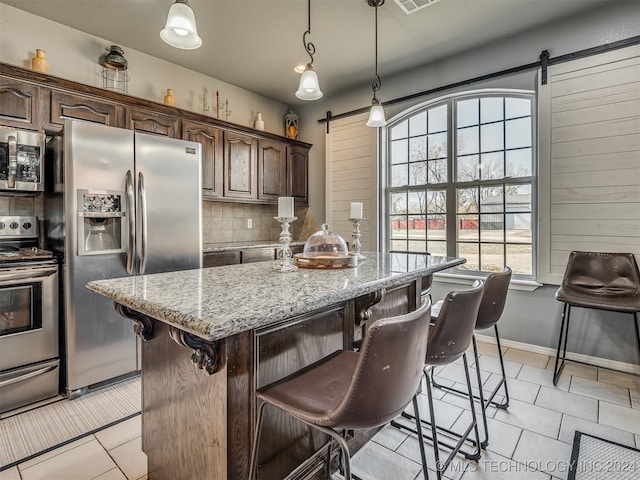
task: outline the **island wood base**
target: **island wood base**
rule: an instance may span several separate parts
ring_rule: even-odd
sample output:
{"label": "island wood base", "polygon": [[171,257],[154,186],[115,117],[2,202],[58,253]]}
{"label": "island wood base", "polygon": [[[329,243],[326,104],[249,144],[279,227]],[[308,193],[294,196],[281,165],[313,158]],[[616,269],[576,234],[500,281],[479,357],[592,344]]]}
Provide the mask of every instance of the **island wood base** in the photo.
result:
{"label": "island wood base", "polygon": [[[431,284],[431,277],[424,277],[385,292],[379,291],[259,329],[250,330],[212,343],[194,347],[185,341],[179,342],[175,329],[160,321],[148,319],[152,324],[152,335],[142,343],[142,448],[148,459],[148,479],[153,480],[247,480],[256,414],[255,389],[282,378],[340,349],[349,349],[362,335],[366,321],[406,313],[415,309],[420,301],[423,287]],[[324,478],[324,462],[326,458],[326,436],[274,409],[267,407],[260,448],[258,479],[263,480]],[[352,453],[362,446],[376,431],[357,432],[349,441]],[[218,357],[214,373],[208,373],[206,366],[207,353]],[[121,314],[139,321],[141,313],[119,308]],[[308,465],[295,469],[310,458]]]}

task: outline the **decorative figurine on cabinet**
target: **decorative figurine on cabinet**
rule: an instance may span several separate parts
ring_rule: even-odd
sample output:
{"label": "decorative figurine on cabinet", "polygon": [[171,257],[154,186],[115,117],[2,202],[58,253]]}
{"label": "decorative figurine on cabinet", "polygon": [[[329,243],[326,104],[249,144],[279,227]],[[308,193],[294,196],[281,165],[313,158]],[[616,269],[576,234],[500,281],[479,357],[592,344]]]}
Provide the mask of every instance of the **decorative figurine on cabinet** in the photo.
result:
{"label": "decorative figurine on cabinet", "polygon": [[292,107],[289,107],[288,113],[285,117],[285,133],[287,138],[294,139],[298,139],[299,127],[299,118]]}

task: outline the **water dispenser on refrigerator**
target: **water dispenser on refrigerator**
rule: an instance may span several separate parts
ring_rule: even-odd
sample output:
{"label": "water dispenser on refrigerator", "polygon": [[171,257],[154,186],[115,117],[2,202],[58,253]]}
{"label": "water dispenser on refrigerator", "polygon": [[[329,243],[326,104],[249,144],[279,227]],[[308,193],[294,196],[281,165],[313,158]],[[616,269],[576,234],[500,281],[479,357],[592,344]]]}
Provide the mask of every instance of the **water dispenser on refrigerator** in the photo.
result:
{"label": "water dispenser on refrigerator", "polygon": [[78,255],[94,255],[125,252],[125,215],[124,192],[118,191],[101,191],[78,190]]}

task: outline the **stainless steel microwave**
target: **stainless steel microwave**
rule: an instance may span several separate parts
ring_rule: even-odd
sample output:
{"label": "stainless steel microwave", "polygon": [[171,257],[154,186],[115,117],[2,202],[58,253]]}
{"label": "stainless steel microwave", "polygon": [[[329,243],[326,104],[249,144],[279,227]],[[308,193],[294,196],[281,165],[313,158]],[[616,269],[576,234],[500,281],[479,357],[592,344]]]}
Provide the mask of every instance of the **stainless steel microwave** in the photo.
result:
{"label": "stainless steel microwave", "polygon": [[43,165],[45,142],[45,134],[5,127],[0,127],[0,191],[20,191],[35,192],[44,190],[43,171]]}

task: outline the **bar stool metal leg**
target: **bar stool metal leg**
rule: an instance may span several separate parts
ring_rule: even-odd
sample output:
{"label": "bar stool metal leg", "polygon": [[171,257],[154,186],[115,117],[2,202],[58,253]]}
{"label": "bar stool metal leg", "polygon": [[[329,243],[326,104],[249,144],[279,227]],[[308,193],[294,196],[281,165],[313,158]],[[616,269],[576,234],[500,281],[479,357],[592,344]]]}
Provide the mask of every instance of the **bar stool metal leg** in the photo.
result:
{"label": "bar stool metal leg", "polygon": [[[553,383],[556,386],[565,364],[566,350],[568,335],[568,333],[570,312],[571,306],[565,302],[561,319],[561,324],[556,357],[554,368]],[[564,346],[562,356],[560,356],[560,352],[563,341],[564,336]],[[560,365],[559,365],[560,358],[561,360]]]}

